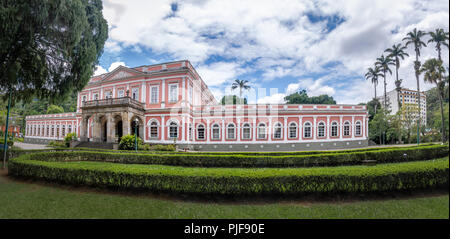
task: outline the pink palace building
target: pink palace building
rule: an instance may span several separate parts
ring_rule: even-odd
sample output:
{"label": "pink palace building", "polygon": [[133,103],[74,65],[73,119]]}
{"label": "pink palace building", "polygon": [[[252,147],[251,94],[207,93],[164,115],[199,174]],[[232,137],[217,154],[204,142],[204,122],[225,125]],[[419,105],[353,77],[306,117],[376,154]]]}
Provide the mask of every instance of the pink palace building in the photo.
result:
{"label": "pink palace building", "polygon": [[135,133],[147,144],[174,144],[183,149],[211,151],[285,151],[354,148],[368,146],[368,114],[365,106],[357,105],[317,105],[277,104],[220,105],[188,60],[130,68],[121,66],[108,73],[92,77],[87,85],[78,95],[77,112],[69,113],[27,116],[25,141],[32,143],[46,143],[53,140],[62,140],[67,133],[76,132],[82,145],[89,144],[83,142],[98,142],[93,144],[116,145],[122,136]]}

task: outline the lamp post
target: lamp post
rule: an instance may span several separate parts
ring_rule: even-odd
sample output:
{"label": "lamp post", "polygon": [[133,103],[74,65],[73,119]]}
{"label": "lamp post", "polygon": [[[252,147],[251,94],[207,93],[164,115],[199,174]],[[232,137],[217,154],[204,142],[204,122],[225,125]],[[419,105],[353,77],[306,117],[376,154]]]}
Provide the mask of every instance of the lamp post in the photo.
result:
{"label": "lamp post", "polygon": [[8,136],[9,118],[11,103],[11,89],[9,93],[8,106],[6,120],[6,124],[5,133],[3,149],[3,160],[2,169],[5,169],[6,167],[6,161],[7,153],[8,145],[7,147]]}
{"label": "lamp post", "polygon": [[137,147],[138,149],[137,142],[137,128],[138,122],[139,122],[137,118],[135,120],[135,150],[137,153]]}

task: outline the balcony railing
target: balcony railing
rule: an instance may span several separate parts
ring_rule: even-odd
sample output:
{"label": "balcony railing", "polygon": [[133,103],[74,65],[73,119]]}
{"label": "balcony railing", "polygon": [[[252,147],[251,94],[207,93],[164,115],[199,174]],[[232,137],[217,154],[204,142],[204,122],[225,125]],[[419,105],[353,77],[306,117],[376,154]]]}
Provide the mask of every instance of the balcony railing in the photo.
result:
{"label": "balcony railing", "polygon": [[140,102],[129,97],[123,97],[119,98],[112,98],[97,100],[87,101],[83,101],[82,104],[82,108],[102,107],[123,106],[129,106],[141,109],[145,108],[144,107],[144,103]]}

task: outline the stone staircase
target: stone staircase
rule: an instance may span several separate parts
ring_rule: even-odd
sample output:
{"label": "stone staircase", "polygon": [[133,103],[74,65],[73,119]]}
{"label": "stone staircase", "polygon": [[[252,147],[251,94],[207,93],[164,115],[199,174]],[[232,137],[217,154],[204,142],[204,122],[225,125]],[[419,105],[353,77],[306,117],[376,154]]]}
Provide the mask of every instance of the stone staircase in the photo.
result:
{"label": "stone staircase", "polygon": [[104,149],[114,149],[114,143],[98,142],[80,142],[79,144],[74,147],[79,148],[87,148]]}

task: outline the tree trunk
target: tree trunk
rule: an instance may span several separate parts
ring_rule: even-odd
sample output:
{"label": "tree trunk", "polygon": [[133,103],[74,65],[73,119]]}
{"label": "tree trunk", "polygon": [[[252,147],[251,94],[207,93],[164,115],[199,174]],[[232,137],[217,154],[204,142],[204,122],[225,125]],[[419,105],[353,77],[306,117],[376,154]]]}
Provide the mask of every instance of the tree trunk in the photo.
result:
{"label": "tree trunk", "polygon": [[445,143],[446,141],[446,137],[445,122],[443,108],[443,92],[439,89],[439,85],[438,87],[437,86],[438,90],[440,104],[441,118],[441,132],[442,142]]}
{"label": "tree trunk", "polygon": [[[378,85],[374,84],[375,85],[374,90],[375,88],[375,95],[374,99],[376,100],[377,99],[377,95],[376,86]],[[377,109],[377,105],[375,100],[374,112],[376,116]]]}

